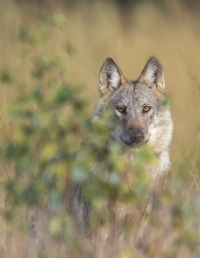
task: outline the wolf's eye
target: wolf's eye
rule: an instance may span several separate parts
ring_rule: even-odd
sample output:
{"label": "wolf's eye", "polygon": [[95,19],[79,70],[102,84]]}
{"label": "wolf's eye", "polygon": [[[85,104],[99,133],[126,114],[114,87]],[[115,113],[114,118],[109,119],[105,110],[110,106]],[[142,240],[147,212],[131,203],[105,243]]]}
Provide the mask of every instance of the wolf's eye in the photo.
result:
{"label": "wolf's eye", "polygon": [[144,106],[143,107],[143,113],[146,113],[150,111],[151,107],[147,105],[146,105]]}
{"label": "wolf's eye", "polygon": [[120,113],[125,113],[126,109],[125,106],[118,106],[117,109]]}

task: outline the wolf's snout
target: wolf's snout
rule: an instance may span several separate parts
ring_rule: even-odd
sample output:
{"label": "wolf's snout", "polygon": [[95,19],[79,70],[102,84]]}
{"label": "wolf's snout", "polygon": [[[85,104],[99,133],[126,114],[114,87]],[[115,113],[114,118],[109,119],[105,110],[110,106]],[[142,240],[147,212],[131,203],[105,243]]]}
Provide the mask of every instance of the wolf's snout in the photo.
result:
{"label": "wolf's snout", "polygon": [[135,128],[134,129],[130,129],[128,130],[129,136],[133,144],[134,143],[138,144],[141,143],[143,140],[144,142],[145,136],[145,135],[143,131],[139,129]]}

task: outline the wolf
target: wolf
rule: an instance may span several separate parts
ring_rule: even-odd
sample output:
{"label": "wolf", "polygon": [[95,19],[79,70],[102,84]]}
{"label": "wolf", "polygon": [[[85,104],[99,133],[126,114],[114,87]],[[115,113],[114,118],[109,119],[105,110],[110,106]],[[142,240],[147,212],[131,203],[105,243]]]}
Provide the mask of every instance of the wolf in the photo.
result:
{"label": "wolf", "polygon": [[[110,57],[105,59],[99,73],[99,99],[96,105],[94,113],[94,121],[100,121],[106,109],[112,110],[113,122],[112,135],[116,140],[133,149],[133,156],[134,154],[134,149],[142,148],[143,145],[148,145],[150,149],[156,156],[158,160],[157,164],[153,166],[147,166],[146,171],[151,177],[153,180],[153,189],[150,194],[148,202],[145,208],[145,218],[150,213],[153,208],[156,191],[162,183],[170,167],[170,159],[169,150],[172,138],[173,130],[173,123],[170,111],[165,104],[165,87],[164,70],[161,64],[156,57],[151,56],[147,61],[138,79],[134,80],[130,80],[126,79],[116,62]],[[137,235],[138,239],[141,239],[147,223],[144,221],[141,226],[137,231]]]}
{"label": "wolf", "polygon": [[173,124],[170,111],[162,105],[164,98],[165,85],[163,68],[159,61],[153,56],[148,59],[148,60],[138,79],[136,80],[127,80],[123,75],[120,69],[112,58],[108,57],[104,62],[100,70],[99,77],[99,100],[95,108],[94,117],[94,121],[101,119],[101,115],[108,107],[113,109],[115,117],[118,121],[112,133],[115,139],[123,142],[123,143],[131,148],[138,148],[145,144],[149,145],[153,152],[158,156],[159,164],[156,169],[150,171],[153,178],[165,176],[170,167],[169,149],[172,137],[173,128]]}

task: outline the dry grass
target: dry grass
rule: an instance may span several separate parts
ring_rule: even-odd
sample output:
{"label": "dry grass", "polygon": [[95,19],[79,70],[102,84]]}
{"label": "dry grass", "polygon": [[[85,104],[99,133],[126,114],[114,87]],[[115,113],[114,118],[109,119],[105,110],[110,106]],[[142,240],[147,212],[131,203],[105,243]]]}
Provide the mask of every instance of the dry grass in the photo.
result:
{"label": "dry grass", "polygon": [[[166,12],[162,11],[151,4],[139,4],[132,10],[128,24],[122,22],[117,8],[110,4],[104,4],[98,1],[91,6],[82,3],[75,8],[69,10],[60,4],[49,3],[41,8],[30,3],[22,4],[12,2],[2,1],[0,11],[0,51],[1,55],[0,66],[3,72],[6,69],[11,70],[12,81],[9,85],[1,83],[0,101],[1,133],[1,142],[6,134],[10,135],[14,133],[12,126],[8,125],[5,114],[13,98],[19,94],[19,88],[15,82],[15,78],[29,87],[30,78],[29,71],[33,68],[34,55],[42,55],[54,52],[63,41],[69,42],[74,47],[74,54],[67,59],[66,66],[70,70],[69,80],[81,85],[84,89],[84,94],[91,102],[90,114],[92,117],[92,109],[98,97],[98,71],[104,59],[108,56],[114,57],[124,73],[125,77],[132,79],[136,78],[139,74],[149,56],[153,54],[160,60],[165,69],[167,90],[171,103],[171,109],[174,122],[174,137],[171,151],[172,167],[169,175],[170,179],[168,185],[175,196],[177,191],[172,188],[170,180],[178,175],[184,178],[187,182],[177,193],[180,197],[190,200],[194,191],[199,194],[199,179],[200,173],[199,169],[195,164],[199,157],[200,129],[199,111],[200,107],[200,53],[199,48],[200,34],[199,18],[192,14],[176,1],[166,2]],[[17,36],[18,31],[22,26],[27,27],[30,32],[34,32],[37,28],[49,30],[52,36],[47,42],[26,56],[21,67],[19,52],[21,51]],[[10,248],[9,257],[23,257],[24,253],[20,253],[20,243],[23,245],[21,240],[9,229],[4,228],[8,233],[0,235],[0,249],[5,250]],[[48,18],[60,13],[67,19],[61,30],[52,24],[45,25],[38,22],[38,17],[43,16]],[[188,158],[189,168],[184,167],[184,163]],[[5,177],[5,167],[1,172],[1,178]],[[132,257],[128,251],[123,257]],[[4,209],[4,202],[0,207]],[[183,257],[194,257],[189,255]],[[98,257],[107,257],[101,255]]]}

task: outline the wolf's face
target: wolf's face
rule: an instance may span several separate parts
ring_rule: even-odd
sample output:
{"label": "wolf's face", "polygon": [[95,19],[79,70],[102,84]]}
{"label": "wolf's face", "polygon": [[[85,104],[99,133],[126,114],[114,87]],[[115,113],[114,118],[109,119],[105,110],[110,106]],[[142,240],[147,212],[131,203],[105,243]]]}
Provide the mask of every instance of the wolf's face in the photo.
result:
{"label": "wolf's face", "polygon": [[97,105],[95,115],[100,116],[104,109],[107,108],[111,109],[113,114],[113,134],[116,139],[120,139],[123,143],[133,148],[137,148],[149,141],[157,125],[157,117],[161,107],[160,100],[165,89],[164,78],[164,73],[161,65],[155,57],[151,57],[147,62],[139,78],[134,81],[129,81],[125,79],[116,63],[111,58],[107,58],[103,64],[100,71],[100,83],[99,88],[100,96],[100,100]]}
{"label": "wolf's face", "polygon": [[146,143],[149,139],[151,135],[151,130],[157,114],[159,109],[159,102],[150,89],[145,85],[141,85],[136,82],[127,82],[127,87],[122,87],[125,89],[119,89],[114,92],[112,96],[110,101],[110,105],[114,108],[115,112],[115,121],[118,121],[118,126],[114,129],[113,133],[116,138],[122,140],[122,142],[126,144],[131,147],[138,147],[142,144]]}

